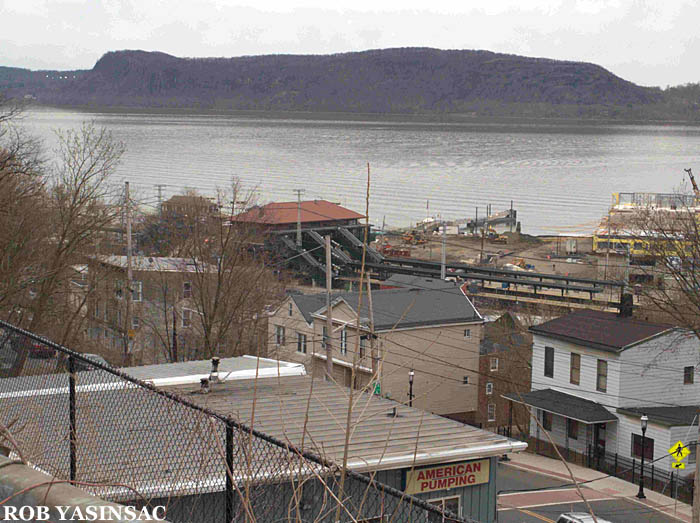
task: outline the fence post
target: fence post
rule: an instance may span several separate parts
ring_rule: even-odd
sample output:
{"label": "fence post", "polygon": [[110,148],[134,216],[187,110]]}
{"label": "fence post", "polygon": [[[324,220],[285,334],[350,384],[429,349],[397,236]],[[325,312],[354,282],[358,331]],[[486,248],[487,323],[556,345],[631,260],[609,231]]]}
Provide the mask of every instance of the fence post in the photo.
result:
{"label": "fence post", "polygon": [[651,485],[651,489],[654,490],[654,465],[652,462],[651,469],[651,479],[650,483]]}
{"label": "fence post", "polygon": [[672,469],[670,479],[670,489],[671,497],[675,499],[677,498],[677,493],[674,489],[674,472]]}
{"label": "fence post", "polygon": [[632,482],[634,485],[635,481],[635,473],[636,459],[633,458],[632,463]]}
{"label": "fence post", "polygon": [[617,477],[618,469],[618,453],[615,453],[614,470],[614,476]]}
{"label": "fence post", "polygon": [[233,484],[232,480],[233,470],[233,424],[227,420],[226,425],[226,493],[225,507],[226,515],[226,523],[231,523],[233,519]]}
{"label": "fence post", "polygon": [[75,364],[73,356],[69,356],[68,359],[69,383],[69,464],[70,462],[69,478],[72,482],[76,480],[76,395],[75,372]]}

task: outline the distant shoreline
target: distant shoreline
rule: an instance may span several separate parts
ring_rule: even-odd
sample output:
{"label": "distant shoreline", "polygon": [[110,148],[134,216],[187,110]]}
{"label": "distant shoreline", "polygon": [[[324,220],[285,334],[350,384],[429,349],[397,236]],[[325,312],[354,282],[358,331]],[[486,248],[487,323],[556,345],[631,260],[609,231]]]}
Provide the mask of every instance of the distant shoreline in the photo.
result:
{"label": "distant shoreline", "polygon": [[478,116],[469,114],[457,113],[432,114],[428,113],[415,114],[401,113],[367,113],[339,112],[239,110],[193,108],[106,106],[82,105],[59,105],[32,103],[26,107],[33,107],[90,113],[119,114],[187,115],[198,116],[229,116],[255,119],[288,120],[366,122],[378,122],[429,124],[531,124],[535,123],[557,125],[591,127],[606,125],[620,126],[629,125],[679,125],[699,128],[700,122],[685,120],[657,120],[609,119],[595,118],[587,119],[535,117]]}

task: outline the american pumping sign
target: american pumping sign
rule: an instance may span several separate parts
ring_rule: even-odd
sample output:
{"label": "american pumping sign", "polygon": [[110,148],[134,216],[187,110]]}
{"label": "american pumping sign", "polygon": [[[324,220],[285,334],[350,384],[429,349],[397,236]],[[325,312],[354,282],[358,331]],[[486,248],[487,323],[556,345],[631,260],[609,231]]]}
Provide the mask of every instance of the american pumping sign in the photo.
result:
{"label": "american pumping sign", "polygon": [[489,469],[490,463],[488,459],[475,461],[456,463],[414,470],[406,472],[406,486],[405,493],[410,494],[416,494],[459,487],[472,486],[489,482]]}

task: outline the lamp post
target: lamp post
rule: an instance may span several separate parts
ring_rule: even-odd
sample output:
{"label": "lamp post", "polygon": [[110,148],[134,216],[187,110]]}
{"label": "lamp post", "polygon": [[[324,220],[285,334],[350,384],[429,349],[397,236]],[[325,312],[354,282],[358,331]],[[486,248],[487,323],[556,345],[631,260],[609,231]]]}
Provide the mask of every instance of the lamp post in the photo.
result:
{"label": "lamp post", "polygon": [[414,376],[415,374],[413,369],[412,368],[409,372],[409,406],[412,407],[414,394],[413,396],[413,386]]}
{"label": "lamp post", "polygon": [[648,422],[648,418],[644,413],[641,418],[642,442],[642,447],[641,466],[639,486],[639,490],[636,497],[640,499],[645,499],[646,497],[644,493],[644,470],[645,448],[645,435],[647,428]]}

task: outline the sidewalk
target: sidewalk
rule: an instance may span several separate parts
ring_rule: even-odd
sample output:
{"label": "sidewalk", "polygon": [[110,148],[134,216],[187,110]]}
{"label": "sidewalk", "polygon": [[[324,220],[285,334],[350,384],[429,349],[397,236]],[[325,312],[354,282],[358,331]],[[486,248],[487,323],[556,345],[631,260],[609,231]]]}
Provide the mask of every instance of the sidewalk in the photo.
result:
{"label": "sidewalk", "polygon": [[[691,506],[649,489],[645,489],[646,500],[639,500],[636,496],[639,486],[614,477],[608,477],[599,471],[568,463],[568,465],[577,481],[598,480],[585,484],[586,489],[596,490],[598,494],[610,497],[623,497],[655,509],[680,520],[690,522],[692,510]],[[503,463],[506,465],[558,478],[566,482],[571,482],[571,477],[562,461],[527,452],[508,455],[510,461]]]}

